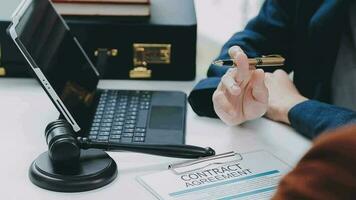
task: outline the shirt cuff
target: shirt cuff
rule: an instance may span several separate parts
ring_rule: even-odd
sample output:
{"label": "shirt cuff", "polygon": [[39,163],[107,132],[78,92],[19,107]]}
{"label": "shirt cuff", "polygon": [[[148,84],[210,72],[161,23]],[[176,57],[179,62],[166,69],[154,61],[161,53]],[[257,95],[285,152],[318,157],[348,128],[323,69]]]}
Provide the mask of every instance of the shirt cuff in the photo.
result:
{"label": "shirt cuff", "polygon": [[324,131],[332,129],[351,123],[356,123],[356,112],[347,109],[332,105],[312,100],[308,100],[294,106],[288,113],[288,117],[292,127],[305,136],[309,138],[314,138]]}

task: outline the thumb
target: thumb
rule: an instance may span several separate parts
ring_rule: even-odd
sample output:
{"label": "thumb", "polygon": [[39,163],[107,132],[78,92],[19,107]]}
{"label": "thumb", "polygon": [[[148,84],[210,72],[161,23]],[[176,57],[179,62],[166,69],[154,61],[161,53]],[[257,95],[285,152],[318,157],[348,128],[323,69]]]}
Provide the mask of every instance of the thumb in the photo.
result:
{"label": "thumb", "polygon": [[252,91],[252,95],[255,100],[261,103],[267,104],[268,102],[268,90],[265,84],[265,75],[263,70],[261,69],[256,69],[252,75],[251,81]]}

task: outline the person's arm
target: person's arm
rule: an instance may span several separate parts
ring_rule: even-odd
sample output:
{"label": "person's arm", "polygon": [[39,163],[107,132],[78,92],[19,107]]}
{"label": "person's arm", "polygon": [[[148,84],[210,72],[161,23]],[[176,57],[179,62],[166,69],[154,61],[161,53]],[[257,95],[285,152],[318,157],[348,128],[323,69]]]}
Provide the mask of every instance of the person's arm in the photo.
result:
{"label": "person's arm", "polygon": [[356,112],[351,110],[328,104],[317,101],[312,100],[308,100],[294,106],[288,113],[288,118],[292,127],[300,133],[309,138],[315,138],[323,132],[329,130],[348,124],[356,123]]}
{"label": "person's arm", "polygon": [[[258,15],[248,23],[244,30],[233,35],[226,43],[223,47],[220,54],[216,59],[230,58],[228,50],[233,46],[240,46],[242,50],[246,53],[248,57],[253,57],[270,54],[280,54],[286,58],[286,66],[294,66],[288,63],[294,62],[290,56],[290,47],[292,46],[294,13],[297,2],[296,0],[266,0],[263,5]],[[208,75],[209,78],[201,80],[194,88],[190,94],[188,100],[193,110],[200,116],[217,117],[217,115],[213,107],[212,97],[220,82],[220,78],[224,75],[229,68],[227,67],[220,67],[213,65],[209,66]],[[290,71],[291,69],[287,67],[283,70]]]}
{"label": "person's arm", "polygon": [[356,172],[355,168],[356,162],[356,158],[355,154],[356,150],[356,126],[349,126],[334,131],[324,135],[317,139],[311,149],[300,161],[293,170],[282,179],[273,200],[277,200],[322,199],[356,199]]}
{"label": "person's arm", "polygon": [[266,117],[275,121],[279,121],[290,125],[297,131],[307,137],[312,139],[316,137],[321,133],[327,130],[334,129],[340,126],[352,123],[356,123],[356,112],[336,106],[312,100],[309,100],[300,94],[293,83],[290,79],[287,73],[281,70],[278,70],[273,73],[266,73],[265,82],[269,92],[269,100]]}

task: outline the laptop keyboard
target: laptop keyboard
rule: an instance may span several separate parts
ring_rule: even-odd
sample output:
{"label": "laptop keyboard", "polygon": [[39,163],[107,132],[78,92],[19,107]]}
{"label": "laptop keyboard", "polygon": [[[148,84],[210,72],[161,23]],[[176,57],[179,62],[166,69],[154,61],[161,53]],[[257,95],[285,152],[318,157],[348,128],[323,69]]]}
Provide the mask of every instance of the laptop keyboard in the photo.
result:
{"label": "laptop keyboard", "polygon": [[89,139],[97,141],[106,142],[135,143],[144,143],[146,138],[146,125],[148,113],[150,107],[152,91],[128,91],[108,90],[104,90],[103,89],[89,134]]}

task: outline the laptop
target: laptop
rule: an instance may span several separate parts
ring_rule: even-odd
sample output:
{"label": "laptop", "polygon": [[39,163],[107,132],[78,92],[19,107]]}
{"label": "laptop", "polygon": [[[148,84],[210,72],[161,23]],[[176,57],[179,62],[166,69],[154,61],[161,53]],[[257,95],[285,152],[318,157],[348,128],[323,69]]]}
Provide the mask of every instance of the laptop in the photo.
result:
{"label": "laptop", "polygon": [[8,30],[11,37],[27,61],[35,76],[49,97],[60,113],[71,125],[78,136],[87,137],[94,141],[129,143],[160,144],[184,144],[185,140],[186,102],[186,94],[178,91],[159,91],[107,90],[97,88],[99,80],[99,74],[77,40],[71,33],[69,28],[61,16],[57,13],[49,0],[24,0],[13,14],[11,25]]}

